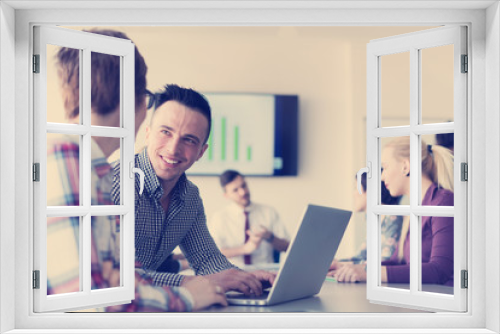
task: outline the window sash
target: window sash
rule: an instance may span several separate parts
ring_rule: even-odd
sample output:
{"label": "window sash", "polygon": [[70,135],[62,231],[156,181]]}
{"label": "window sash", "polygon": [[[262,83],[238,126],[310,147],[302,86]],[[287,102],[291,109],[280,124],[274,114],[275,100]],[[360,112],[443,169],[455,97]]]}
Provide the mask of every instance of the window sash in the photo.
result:
{"label": "window sash", "polygon": [[[134,161],[135,112],[134,67],[134,46],[131,41],[66,29],[43,26],[34,27],[34,53],[40,55],[40,73],[33,74],[34,92],[34,161],[40,163],[40,182],[34,183],[34,270],[40,270],[40,289],[34,289],[34,312],[67,311],[130,302],[134,297],[134,181],[129,176],[129,163]],[[80,124],[68,124],[46,123],[47,97],[46,48],[48,44],[69,47],[80,51]],[[53,295],[47,296],[47,217],[80,217],[79,254],[80,292]],[[47,155],[47,142],[46,137],[49,133],[80,135],[80,177],[79,184],[81,206],[55,207],[47,206],[47,181],[46,177]],[[91,52],[97,52],[119,56],[121,64],[120,111],[121,126],[117,128],[91,126]],[[121,287],[98,290],[91,290],[91,251],[91,216],[120,215],[120,269]],[[113,206],[91,206],[91,146],[92,136],[120,138],[121,146],[121,205]]]}
{"label": "window sash", "polygon": [[[367,296],[370,301],[387,304],[431,310],[467,311],[467,290],[460,287],[461,271],[467,269],[466,225],[467,191],[466,183],[460,181],[460,162],[467,162],[466,153],[467,130],[466,126],[467,88],[467,76],[460,73],[461,63],[461,55],[467,53],[465,39],[466,27],[453,26],[440,28],[372,41],[367,46],[367,161],[375,170],[368,182],[367,209],[367,237],[368,263],[380,263],[381,256],[378,237],[380,233],[378,214],[405,214],[410,216],[410,258],[415,260],[410,262],[410,290],[395,289],[381,286],[380,277],[381,265],[369,265],[367,271]],[[421,125],[420,102],[420,66],[419,49],[454,44],[454,123]],[[421,291],[421,238],[419,216],[454,216],[454,295],[441,295]],[[435,207],[418,205],[421,196],[421,183],[419,178],[421,174],[421,147],[420,134],[455,133],[454,168],[454,207]],[[380,56],[410,51],[410,124],[406,126],[381,128],[382,120],[380,104]],[[397,207],[378,205],[378,195],[380,191],[380,156],[381,152],[380,137],[410,136],[410,170],[419,172],[410,174],[410,205]]]}

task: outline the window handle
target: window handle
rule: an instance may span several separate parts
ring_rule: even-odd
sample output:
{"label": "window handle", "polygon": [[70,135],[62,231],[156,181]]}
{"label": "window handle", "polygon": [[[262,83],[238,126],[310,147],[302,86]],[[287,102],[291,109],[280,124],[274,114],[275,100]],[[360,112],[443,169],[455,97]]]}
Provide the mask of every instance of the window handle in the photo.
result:
{"label": "window handle", "polygon": [[357,187],[359,194],[361,194],[363,193],[361,187],[362,187],[361,182],[361,176],[363,173],[367,173],[367,178],[371,178],[371,162],[368,162],[367,167],[364,167],[360,169],[357,173],[356,180],[357,178]]}
{"label": "window handle", "polygon": [[135,175],[134,175],[135,173],[139,174],[140,182],[140,189],[139,194],[142,195],[144,187],[144,180],[145,176],[144,172],[140,169],[136,167],[134,167],[134,163],[132,160],[129,165],[130,174],[130,178],[134,179]]}

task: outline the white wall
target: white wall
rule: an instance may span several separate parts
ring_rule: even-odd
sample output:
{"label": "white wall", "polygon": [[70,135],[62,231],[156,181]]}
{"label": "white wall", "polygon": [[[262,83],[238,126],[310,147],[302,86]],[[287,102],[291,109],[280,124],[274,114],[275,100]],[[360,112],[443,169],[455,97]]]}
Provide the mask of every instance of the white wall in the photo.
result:
{"label": "white wall", "polygon": [[0,3],[0,87],[0,221],[9,223],[0,225],[0,254],[2,259],[8,259],[0,262],[0,272],[4,273],[0,277],[0,333],[14,328],[14,308],[10,301],[14,300],[14,289],[12,288],[15,284],[14,277],[14,259],[10,254],[9,250],[14,248],[14,223],[15,219],[13,207],[15,203],[13,193],[15,186],[14,172],[15,151],[12,141],[15,135],[13,126],[14,112],[14,85],[13,81],[15,77],[13,64],[15,55],[15,42],[14,38],[15,22],[14,10],[4,3]]}
{"label": "white wall", "polygon": [[[490,220],[497,223],[487,225],[486,236],[486,250],[485,262],[486,260],[485,287],[487,292],[485,297],[488,305],[494,305],[485,309],[486,315],[486,327],[496,332],[500,332],[500,309],[498,301],[500,300],[500,286],[492,282],[488,277],[499,277],[500,273],[500,248],[498,242],[494,239],[500,235],[500,226],[498,222],[500,219],[499,202],[500,202],[498,189],[500,184],[498,169],[499,163],[499,155],[498,144],[500,140],[499,132],[500,120],[498,111],[500,106],[500,99],[498,93],[500,73],[500,65],[498,59],[500,52],[500,28],[499,21],[500,11],[499,4],[496,3],[487,9],[486,22],[486,28],[489,33],[486,42],[487,57],[486,58],[486,65],[488,76],[486,76],[486,119],[487,121],[485,125],[487,141],[485,147],[486,151],[485,158],[485,173],[487,181],[485,185],[486,194],[485,215]],[[475,162],[478,156],[474,156]]]}

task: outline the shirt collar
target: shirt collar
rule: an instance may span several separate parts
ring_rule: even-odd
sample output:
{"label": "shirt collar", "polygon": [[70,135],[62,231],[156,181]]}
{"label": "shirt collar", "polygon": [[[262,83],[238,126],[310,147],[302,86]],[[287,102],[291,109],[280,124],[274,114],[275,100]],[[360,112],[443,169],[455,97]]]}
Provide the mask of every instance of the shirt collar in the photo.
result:
{"label": "shirt collar", "polygon": [[111,167],[111,166],[108,162],[106,157],[97,143],[93,140],[91,140],[91,161],[92,167],[96,172],[96,173],[100,179],[101,178],[109,174]]}
{"label": "shirt collar", "polygon": [[[147,147],[143,147],[145,148],[138,154],[138,167],[145,173],[145,178],[144,191],[154,197],[160,199],[163,195],[163,188],[155,172],[147,153]],[[172,198],[179,196],[180,200],[184,200],[187,192],[187,178],[184,172],[183,175],[180,177],[172,191]]]}

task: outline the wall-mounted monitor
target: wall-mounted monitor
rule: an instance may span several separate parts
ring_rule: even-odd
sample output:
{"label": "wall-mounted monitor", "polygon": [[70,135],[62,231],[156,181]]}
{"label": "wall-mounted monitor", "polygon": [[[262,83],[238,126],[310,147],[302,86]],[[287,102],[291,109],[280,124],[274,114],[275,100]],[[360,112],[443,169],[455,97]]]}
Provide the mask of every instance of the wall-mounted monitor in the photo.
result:
{"label": "wall-mounted monitor", "polygon": [[207,149],[203,157],[190,168],[187,173],[191,175],[219,175],[227,169],[235,169],[247,176],[297,176],[298,154],[298,97],[293,95],[254,94],[246,93],[204,93],[210,104],[212,111],[212,127]]}

